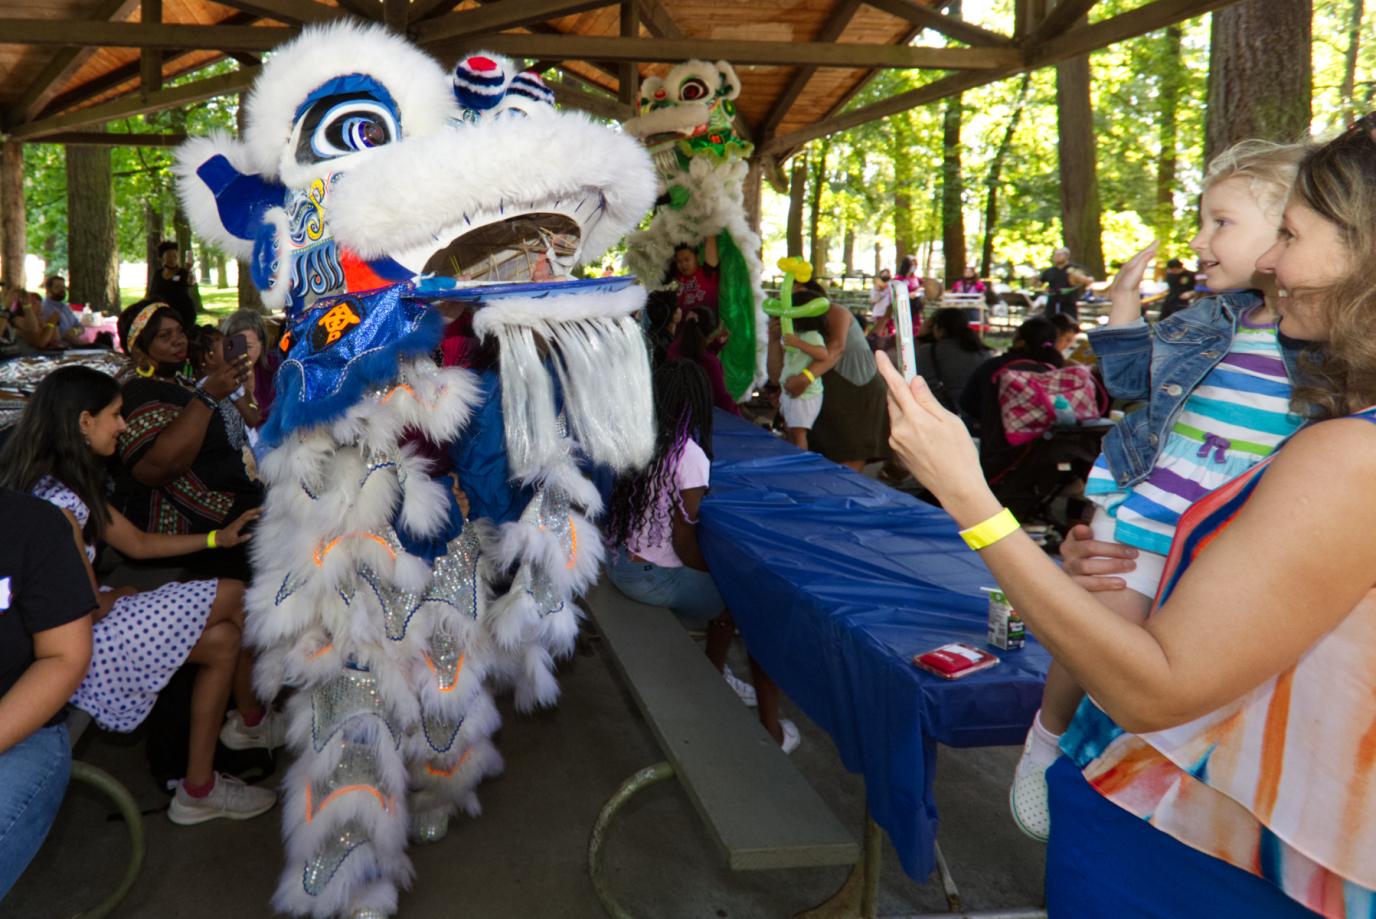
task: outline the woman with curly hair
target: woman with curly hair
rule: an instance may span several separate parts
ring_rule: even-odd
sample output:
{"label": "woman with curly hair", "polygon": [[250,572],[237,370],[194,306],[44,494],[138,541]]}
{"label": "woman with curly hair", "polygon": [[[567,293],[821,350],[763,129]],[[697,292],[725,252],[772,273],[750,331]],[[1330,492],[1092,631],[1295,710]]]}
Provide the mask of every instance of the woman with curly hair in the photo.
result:
{"label": "woman with curly hair", "polygon": [[[670,609],[688,629],[707,629],[707,656],[748,706],[756,703],[756,688],[736,678],[725,665],[735,628],[699,546],[696,527],[700,505],[709,485],[713,398],[705,371],[692,360],[675,360],[658,367],[652,375],[658,437],[653,458],[643,471],[620,478],[612,492],[604,536],[612,550],[607,572],[612,583],[627,596],[644,603]],[[752,660],[758,687],[768,686],[761,699],[761,722],[789,753],[798,743],[797,727],[790,721],[778,718],[777,689],[763,681]]]}

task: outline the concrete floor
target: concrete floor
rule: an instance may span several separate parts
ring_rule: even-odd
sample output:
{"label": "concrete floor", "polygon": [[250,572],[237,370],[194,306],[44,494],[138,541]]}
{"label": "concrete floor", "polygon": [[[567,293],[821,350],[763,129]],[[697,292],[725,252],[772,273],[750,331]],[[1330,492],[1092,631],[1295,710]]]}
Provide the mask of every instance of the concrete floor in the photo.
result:
{"label": "concrete floor", "polygon": [[[563,699],[557,708],[529,717],[504,709],[505,725],[497,742],[508,763],[505,775],[479,788],[485,812],[479,820],[458,819],[442,842],[412,851],[418,880],[401,901],[401,919],[545,919],[598,919],[604,915],[588,880],[585,844],[596,814],[608,796],[632,772],[663,757],[593,638],[562,669]],[[604,850],[607,878],[631,915],[656,919],[781,919],[825,900],[846,878],[846,869],[734,873],[725,868],[682,791],[671,781],[643,792],[618,815]],[[171,824],[162,812],[168,802],[146,773],[140,736],[107,735],[92,729],[78,749],[78,757],[105,768],[126,783],[146,811],[147,858],[137,885],[116,916],[155,919],[271,916],[268,900],[281,864],[277,811],[249,822],[217,821],[186,829]],[[1018,751],[1012,748],[942,751],[937,784],[943,846],[962,889],[966,909],[1031,906],[1041,903],[1044,850],[1017,832],[1006,812],[1007,783]],[[72,790],[43,849],[0,908],[0,917],[67,917],[91,905],[115,885],[126,851],[125,829],[104,801],[82,786]],[[829,738],[796,710],[785,711],[801,728],[803,743],[792,759],[859,841],[863,816],[862,781],[844,770]],[[917,884],[902,873],[887,842],[879,914],[892,917],[946,909],[939,880]]]}

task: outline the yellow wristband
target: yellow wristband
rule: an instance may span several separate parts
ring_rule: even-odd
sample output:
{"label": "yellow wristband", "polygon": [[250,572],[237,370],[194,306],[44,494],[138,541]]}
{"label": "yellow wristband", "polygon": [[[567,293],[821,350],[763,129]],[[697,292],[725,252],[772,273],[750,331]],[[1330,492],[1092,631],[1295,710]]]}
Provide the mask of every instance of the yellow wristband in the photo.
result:
{"label": "yellow wristband", "polygon": [[807,368],[803,368],[801,372],[809,381],[811,383],[815,383],[817,379],[811,370]]}
{"label": "yellow wristband", "polygon": [[217,530],[211,530],[206,537],[206,544],[208,549],[216,549],[217,547],[216,537],[218,532]]}
{"label": "yellow wristband", "polygon": [[1005,507],[995,515],[973,526],[960,531],[960,535],[971,549],[977,551],[994,544],[1019,529],[1020,525],[1010,510]]}

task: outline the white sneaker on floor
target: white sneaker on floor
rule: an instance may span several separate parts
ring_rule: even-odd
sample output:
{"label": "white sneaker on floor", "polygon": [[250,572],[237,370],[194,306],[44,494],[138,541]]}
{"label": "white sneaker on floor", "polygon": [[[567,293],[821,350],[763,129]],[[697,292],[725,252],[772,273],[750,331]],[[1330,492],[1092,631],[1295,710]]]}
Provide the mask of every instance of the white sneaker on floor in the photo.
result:
{"label": "white sneaker on floor", "polygon": [[254,818],[270,810],[277,802],[277,795],[271,790],[246,784],[236,777],[215,772],[215,784],[211,791],[203,798],[194,798],[185,791],[184,782],[179,782],[168,811],[169,820],[180,825],[193,825],[219,818],[242,820]]}
{"label": "white sneaker on floor", "polygon": [[723,668],[724,679],[735,692],[746,706],[754,708],[757,704],[756,689],[749,683],[736,677],[729,666]]}
{"label": "white sneaker on floor", "polygon": [[799,730],[793,721],[785,718],[780,718],[780,724],[783,735],[783,740],[781,747],[785,754],[790,754],[796,750],[800,744],[801,739]]}
{"label": "white sneaker on floor", "polygon": [[1037,841],[1045,843],[1049,837],[1051,822],[1045,773],[1050,765],[1039,761],[1030,754],[1033,738],[1030,731],[1023,753],[1017,764],[1009,796],[1010,811],[1017,826],[1024,834]]}
{"label": "white sneaker on floor", "polygon": [[245,725],[242,715],[236,710],[231,710],[228,714],[219,735],[220,742],[230,749],[235,750],[254,749],[258,748],[272,750],[285,744],[286,720],[284,715],[275,712],[269,708],[257,725],[250,727]]}

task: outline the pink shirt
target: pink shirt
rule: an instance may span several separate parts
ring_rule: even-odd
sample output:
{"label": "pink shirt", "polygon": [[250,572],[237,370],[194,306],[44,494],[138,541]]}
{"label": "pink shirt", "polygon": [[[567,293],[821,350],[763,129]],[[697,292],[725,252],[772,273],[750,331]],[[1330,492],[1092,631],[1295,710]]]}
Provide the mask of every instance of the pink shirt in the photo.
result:
{"label": "pink shirt", "polygon": [[[667,491],[660,493],[653,518],[662,524],[662,539],[654,545],[646,545],[641,535],[651,527],[643,527],[631,535],[627,542],[628,550],[648,562],[663,567],[683,567],[683,563],[674,551],[672,538],[671,495]],[[709,484],[710,472],[710,461],[703,450],[695,441],[688,439],[684,445],[678,464],[674,471],[674,481],[677,491],[695,488],[704,488]]]}

